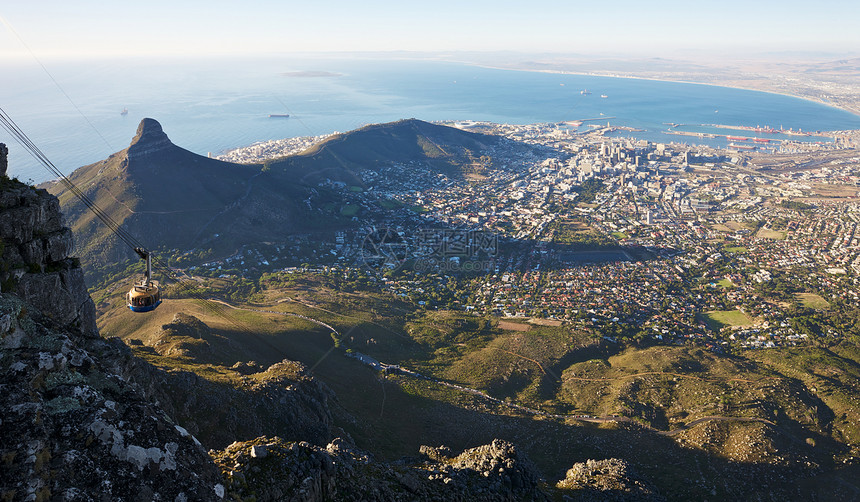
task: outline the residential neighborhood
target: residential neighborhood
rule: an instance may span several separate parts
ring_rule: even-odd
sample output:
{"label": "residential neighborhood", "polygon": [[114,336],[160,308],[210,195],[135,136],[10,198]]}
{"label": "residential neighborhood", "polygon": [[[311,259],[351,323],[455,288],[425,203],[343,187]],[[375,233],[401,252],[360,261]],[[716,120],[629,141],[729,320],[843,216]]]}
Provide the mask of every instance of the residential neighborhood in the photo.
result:
{"label": "residential neighborhood", "polygon": [[[350,224],[321,241],[317,236],[300,237],[290,246],[244,250],[232,257],[205,263],[194,272],[251,276],[256,272],[366,274],[371,284],[430,309],[459,309],[476,315],[571,324],[609,340],[632,339],[640,343],[701,344],[719,352],[733,347],[760,348],[809,343],[819,336],[842,336],[837,327],[810,319],[844,301],[857,301],[860,266],[860,159],[849,138],[835,133],[830,143],[785,140],[769,148],[737,150],[672,142],[658,143],[622,136],[628,131],[608,125],[556,124],[512,125],[459,121],[445,125],[505,138],[466,166],[464,177],[419,163],[393,164],[360,172],[364,187],[324,181],[319,188],[337,192],[344,205],[333,209]],[[257,162],[295,150],[273,150],[277,142],[231,153],[225,158]],[[321,138],[291,139],[292,149],[304,148]],[[397,241],[372,242],[382,228]]]}

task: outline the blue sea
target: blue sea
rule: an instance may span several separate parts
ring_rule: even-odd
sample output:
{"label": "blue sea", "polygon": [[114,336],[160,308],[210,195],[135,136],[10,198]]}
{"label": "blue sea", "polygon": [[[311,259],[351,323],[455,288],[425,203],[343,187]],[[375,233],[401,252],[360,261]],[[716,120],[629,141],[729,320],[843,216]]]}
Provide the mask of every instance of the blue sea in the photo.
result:
{"label": "blue sea", "polygon": [[[180,60],[169,61],[135,60],[86,62],[42,61],[47,72],[34,60],[5,64],[0,76],[0,105],[65,174],[128,146],[142,117],[156,118],[174,143],[204,156],[266,140],[352,130],[366,124],[409,118],[428,120],[476,120],[515,124],[554,122],[612,116],[611,124],[646,129],[641,133],[624,133],[657,141],[702,142],[697,138],[665,135],[666,123],[785,127],[812,131],[860,129],[860,116],[820,104],[781,95],[703,85],[631,79],[492,69],[457,63],[423,60],[342,59],[331,57]],[[44,181],[53,177],[0,129],[0,141],[10,146],[10,174],[23,180]],[[290,114],[286,119],[269,118],[268,114]]]}

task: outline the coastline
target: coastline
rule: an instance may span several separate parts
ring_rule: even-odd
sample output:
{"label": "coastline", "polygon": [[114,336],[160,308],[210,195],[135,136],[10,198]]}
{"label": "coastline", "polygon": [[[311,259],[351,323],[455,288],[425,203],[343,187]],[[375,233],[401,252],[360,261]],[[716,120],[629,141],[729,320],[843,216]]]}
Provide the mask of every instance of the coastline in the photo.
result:
{"label": "coastline", "polygon": [[833,109],[847,112],[860,118],[860,109],[856,110],[837,105],[823,100],[788,92],[781,92],[759,88],[697,81],[651,77],[626,74],[604,73],[528,68],[516,68],[491,65],[466,61],[451,61],[454,62],[487,69],[526,72],[566,75],[571,75],[638,80],[660,82],[701,85],[758,92],[794,98],[826,106]]}

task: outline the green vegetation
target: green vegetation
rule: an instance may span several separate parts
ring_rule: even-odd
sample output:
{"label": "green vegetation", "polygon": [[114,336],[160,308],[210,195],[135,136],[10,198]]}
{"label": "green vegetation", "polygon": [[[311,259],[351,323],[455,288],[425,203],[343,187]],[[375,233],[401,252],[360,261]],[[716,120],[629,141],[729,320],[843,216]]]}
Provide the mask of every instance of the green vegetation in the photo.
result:
{"label": "green vegetation", "polygon": [[4,190],[12,188],[21,188],[27,186],[16,177],[10,177],[7,175],[2,175],[0,178],[0,190]]}
{"label": "green vegetation", "polygon": [[554,244],[573,245],[581,249],[590,249],[613,248],[617,247],[615,240],[605,234],[595,230],[580,220],[573,218],[556,218],[547,228],[551,233]]}
{"label": "green vegetation", "polygon": [[784,240],[786,237],[786,231],[779,231],[766,228],[762,228],[758,231],[757,236],[761,238],[776,240]]}
{"label": "green vegetation", "polygon": [[[286,357],[314,366],[313,374],[334,391],[349,420],[336,417],[336,424],[382,458],[396,458],[413,452],[429,438],[456,448],[473,445],[503,427],[546,473],[569,469],[569,458],[560,458],[553,448],[584,448],[583,457],[618,455],[637,463],[664,494],[687,498],[690,488],[675,480],[675,471],[648,463],[648,456],[656,454],[712,466],[717,458],[766,466],[772,451],[808,456],[823,465],[840,452],[839,442],[857,438],[858,408],[849,398],[856,391],[858,348],[848,345],[812,350],[756,351],[728,357],[699,347],[627,347],[602,341],[601,334],[619,336],[607,329],[595,335],[576,331],[567,326],[531,326],[528,332],[501,329],[498,320],[447,310],[424,309],[380,291],[371,279],[356,273],[279,273],[263,274],[254,297],[262,310],[277,310],[309,316],[337,327],[341,337],[333,339],[329,331],[299,318],[218,308],[192,300],[170,299],[150,317],[127,314],[118,293],[108,296],[116,307],[106,309],[101,322],[104,334],[143,341],[134,351],[156,365],[191,371],[213,382],[239,386],[240,377],[228,367],[236,361],[254,360],[265,366]],[[442,380],[484,391],[495,397],[552,413],[624,416],[638,423],[635,434],[627,432],[628,424],[594,426],[571,420],[565,425],[550,419],[538,419],[457,389],[403,375],[379,375],[345,354],[359,352]],[[707,416],[740,417],[754,422],[710,422],[673,437],[686,447],[639,427],[670,431]],[[709,319],[722,325],[747,325],[750,320],[739,311],[709,312]],[[208,281],[209,293],[222,296],[232,288],[232,280]],[[773,428],[814,440],[782,444]],[[196,316],[206,327],[194,328],[193,321],[170,324],[178,313]],[[586,438],[602,437],[602,451],[589,452]],[[450,283],[451,291],[459,291],[460,283]],[[635,446],[633,454],[618,445]]]}
{"label": "green vegetation", "polygon": [[820,296],[812,293],[796,293],[795,296],[802,306],[807,308],[819,310],[823,309],[827,309],[831,306],[829,302]]}
{"label": "green vegetation", "polygon": [[355,216],[359,213],[360,207],[356,205],[346,205],[341,208],[340,213],[342,216],[351,217]]}
{"label": "green vegetation", "polygon": [[747,352],[745,356],[751,360],[759,361],[766,364],[787,377],[798,379],[805,392],[811,392],[815,395],[806,411],[799,407],[791,411],[803,418],[801,422],[819,421],[822,428],[833,428],[832,437],[839,441],[856,444],[860,441],[860,411],[856,403],[856,397],[860,389],[860,347],[855,344],[840,343],[827,348],[816,348],[810,347]]}
{"label": "green vegetation", "polygon": [[717,282],[717,285],[725,289],[729,289],[735,287],[731,280],[727,279],[728,278],[723,278]]}
{"label": "green vegetation", "polygon": [[731,247],[727,247],[723,248],[725,252],[735,254],[743,254],[748,252],[748,248],[741,246],[733,246]]}
{"label": "green vegetation", "polygon": [[792,209],[800,211],[808,211],[815,208],[815,206],[798,201],[790,200],[782,200],[778,205],[779,207],[787,209]]}
{"label": "green vegetation", "polygon": [[417,142],[424,154],[428,157],[433,158],[443,157],[446,153],[442,150],[435,144],[427,138],[422,136],[417,136]]}
{"label": "green vegetation", "polygon": [[717,311],[707,312],[702,315],[703,320],[707,323],[709,328],[713,330],[718,330],[723,327],[728,326],[748,326],[753,324],[753,321],[745,314],[738,310],[734,310],[730,311]]}
{"label": "green vegetation", "polygon": [[605,187],[603,184],[602,180],[596,178],[592,178],[585,181],[580,185],[572,187],[571,190],[579,194],[577,201],[579,203],[589,204],[594,202],[597,194],[605,191]]}
{"label": "green vegetation", "polygon": [[384,209],[389,210],[399,209],[399,208],[403,207],[403,203],[393,199],[380,199],[378,202],[380,206]]}

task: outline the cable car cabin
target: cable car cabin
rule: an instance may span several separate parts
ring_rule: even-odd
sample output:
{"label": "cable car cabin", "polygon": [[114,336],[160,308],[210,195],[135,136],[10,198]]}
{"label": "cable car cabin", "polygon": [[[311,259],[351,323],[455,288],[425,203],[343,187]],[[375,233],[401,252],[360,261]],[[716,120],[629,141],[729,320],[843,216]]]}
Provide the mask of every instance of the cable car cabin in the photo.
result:
{"label": "cable car cabin", "polygon": [[148,312],[153,310],[161,304],[161,294],[156,282],[152,281],[147,285],[143,280],[140,284],[136,284],[127,294],[127,304],[130,310],[137,312]]}
{"label": "cable car cabin", "polygon": [[161,293],[157,282],[151,279],[151,261],[149,252],[141,248],[134,249],[140,257],[146,260],[146,276],[138,283],[136,283],[128,293],[126,298],[128,308],[134,312],[148,312],[157,308],[161,303]]}

